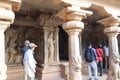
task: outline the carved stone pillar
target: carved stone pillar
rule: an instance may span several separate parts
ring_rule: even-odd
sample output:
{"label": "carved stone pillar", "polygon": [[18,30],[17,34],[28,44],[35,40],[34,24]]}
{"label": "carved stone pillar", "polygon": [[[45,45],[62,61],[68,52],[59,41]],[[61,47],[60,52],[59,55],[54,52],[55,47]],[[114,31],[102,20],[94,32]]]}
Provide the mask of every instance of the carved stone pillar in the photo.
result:
{"label": "carved stone pillar", "polygon": [[10,24],[10,22],[8,22],[0,21],[0,45],[1,43],[0,48],[0,62],[1,60],[0,67],[0,80],[5,80],[7,77],[6,73],[7,69],[7,67],[5,63],[5,43],[4,45],[5,41],[4,32],[6,29]]}
{"label": "carved stone pillar", "polygon": [[109,62],[110,60],[109,64],[109,68],[107,80],[116,80],[120,79],[119,76],[120,71],[120,67],[119,62],[120,64],[120,58],[119,54],[118,47],[117,35],[118,35],[120,31],[120,27],[115,26],[117,27],[114,26],[112,27],[105,28],[104,32],[108,35],[109,39]]}
{"label": "carved stone pillar", "polygon": [[59,36],[58,38],[59,32],[59,28],[56,27],[55,30],[55,34],[54,32],[55,36],[54,34],[55,40],[54,44],[55,42],[55,61],[58,62],[59,62]]}
{"label": "carved stone pillar", "polygon": [[109,26],[105,28],[104,31],[105,34],[108,35],[109,41],[109,67],[107,80],[119,80],[120,78],[120,57],[118,49],[118,45],[117,36],[120,32],[120,27],[116,27],[118,26],[120,22],[120,18],[113,16],[110,17],[99,21],[97,21],[105,25],[105,26]]}
{"label": "carved stone pillar", "polygon": [[15,1],[17,0],[12,1],[14,0],[1,0],[0,3],[0,80],[6,80],[7,76],[6,74],[7,68],[7,67],[5,63],[5,41],[4,37],[5,39],[4,32],[7,28],[8,27],[9,27],[12,22],[13,24],[14,18],[15,16],[13,10],[12,12],[12,8],[14,10],[18,10],[18,9],[20,6],[21,1],[20,3],[21,0],[18,1],[20,2]]}
{"label": "carved stone pillar", "polygon": [[46,27],[43,27],[44,35],[44,65],[47,65],[48,63],[48,54],[47,43],[47,39],[48,31]]}
{"label": "carved stone pillar", "polygon": [[76,4],[68,3],[63,1],[62,3],[62,0],[60,4],[65,7],[67,8],[65,8],[58,13],[58,16],[64,20],[64,21],[68,21],[67,22],[63,24],[63,29],[68,33],[69,37],[69,80],[82,80],[81,68],[82,68],[80,51],[79,44],[79,36],[78,38],[79,32],[81,32],[84,27],[84,23],[80,21],[82,20],[82,19],[87,17],[87,16],[92,14],[92,12],[80,9],[80,7],[75,5]]}
{"label": "carved stone pillar", "polygon": [[42,68],[38,68],[37,71],[38,69],[37,74],[37,78],[41,80],[50,80],[48,79],[53,80],[58,80],[58,79],[62,80],[60,69],[59,64],[59,50],[58,45],[59,47],[58,42],[58,37],[59,29],[57,28],[46,26],[48,27],[43,27],[44,37],[44,50],[43,55],[44,53],[44,58],[43,62],[44,61],[42,65]]}
{"label": "carved stone pillar", "polygon": [[[54,43],[54,37],[53,39],[54,35],[54,28],[47,27],[43,27],[44,33],[44,65],[47,65],[53,62],[55,62],[55,57],[57,57],[53,55],[55,55],[55,49],[56,49],[58,48],[55,48]],[[51,57],[51,55],[52,55],[52,56]]]}
{"label": "carved stone pillar", "polygon": [[77,79],[82,80],[81,70],[82,66],[81,63],[81,59],[79,47],[79,37],[78,39],[79,32],[81,32],[84,27],[84,24],[82,22],[76,21],[70,21],[64,24],[63,25],[64,30],[68,33],[69,37],[69,67],[70,65],[69,72],[69,76],[70,74],[69,79],[72,80],[79,80]]}

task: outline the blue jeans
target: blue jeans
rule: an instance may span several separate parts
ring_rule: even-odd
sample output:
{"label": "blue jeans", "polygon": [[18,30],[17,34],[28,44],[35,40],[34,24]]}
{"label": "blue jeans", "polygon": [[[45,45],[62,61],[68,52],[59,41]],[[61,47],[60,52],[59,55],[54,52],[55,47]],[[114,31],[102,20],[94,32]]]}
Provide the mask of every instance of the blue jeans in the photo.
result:
{"label": "blue jeans", "polygon": [[99,79],[98,78],[98,74],[97,76],[98,71],[97,70],[97,66],[96,61],[95,61],[88,63],[88,74],[90,79],[92,79],[92,74],[91,67],[94,71],[94,76],[95,80]]}

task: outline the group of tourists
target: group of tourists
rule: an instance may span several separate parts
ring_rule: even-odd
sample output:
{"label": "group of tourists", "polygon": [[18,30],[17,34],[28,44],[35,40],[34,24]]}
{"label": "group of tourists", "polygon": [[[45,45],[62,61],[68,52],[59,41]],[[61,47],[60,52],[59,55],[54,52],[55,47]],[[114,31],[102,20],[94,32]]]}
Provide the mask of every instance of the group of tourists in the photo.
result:
{"label": "group of tourists", "polygon": [[102,76],[103,74],[103,58],[105,61],[105,68],[107,69],[109,65],[108,66],[109,61],[108,63],[109,58],[108,60],[109,56],[108,58],[109,54],[108,45],[107,44],[103,46],[100,44],[98,44],[98,47],[96,49],[92,47],[92,44],[90,43],[88,43],[86,50],[85,48],[84,56],[87,63],[88,69],[88,74],[90,79],[88,80],[92,80],[93,79],[92,74],[92,68],[94,72],[94,79],[97,80],[98,80],[98,70],[100,74],[99,76]]}
{"label": "group of tourists", "polygon": [[[101,46],[103,45],[99,44],[98,43],[98,47],[96,49],[92,47],[92,45],[90,42],[87,46],[86,50],[85,48],[84,56],[88,66],[88,74],[90,79],[88,80],[92,80],[93,79],[92,74],[92,68],[94,71],[94,79],[97,80],[98,80],[98,69],[100,73],[100,76],[104,75],[103,74],[103,57],[105,60],[105,67],[107,70],[108,66],[108,60],[109,56],[108,58],[109,54],[108,49],[108,45]],[[36,69],[35,71],[36,65],[36,61],[34,57],[34,49],[38,46],[33,43],[29,43],[31,42],[28,40],[26,40],[24,46],[22,48],[23,58],[21,59],[23,59],[22,63],[24,67],[25,73],[25,80],[35,80],[35,75]]]}

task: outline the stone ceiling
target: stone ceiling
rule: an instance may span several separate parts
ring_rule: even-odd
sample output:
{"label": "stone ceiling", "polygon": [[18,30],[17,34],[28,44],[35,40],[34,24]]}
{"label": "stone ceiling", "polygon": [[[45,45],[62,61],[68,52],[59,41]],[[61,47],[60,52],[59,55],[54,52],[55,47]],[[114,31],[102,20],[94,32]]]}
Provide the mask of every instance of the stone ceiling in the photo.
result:
{"label": "stone ceiling", "polygon": [[34,11],[39,11],[52,10],[60,10],[61,8],[61,7],[54,4],[52,0],[23,0],[22,3],[20,10]]}
{"label": "stone ceiling", "polygon": [[[28,10],[32,11],[37,10],[46,10],[50,9],[59,10],[61,9],[61,7],[54,4],[53,1],[54,0],[22,0],[22,4],[20,10]],[[113,7],[116,6],[120,7],[120,0],[72,0],[74,1],[78,1],[78,5],[81,5],[82,2],[84,6],[84,3],[88,2],[89,3],[100,2],[101,4],[105,3],[106,4],[111,4]],[[71,0],[66,0],[69,1],[73,1]],[[102,2],[104,3],[101,3]]]}
{"label": "stone ceiling", "polygon": [[[78,3],[78,5],[87,6],[87,8],[83,8],[91,11],[93,11],[93,15],[87,18],[87,21],[91,23],[91,22],[94,23],[98,20],[103,18],[111,16],[112,15],[108,13],[113,13],[118,14],[120,12],[120,0],[66,0],[68,1],[72,1],[70,2],[74,1],[78,1],[77,5]],[[54,0],[22,0],[22,4],[20,10],[21,11],[25,11],[29,12],[29,11],[34,13],[35,12],[37,11],[40,12],[38,11],[42,12],[52,10],[56,10],[58,11],[63,8],[58,5],[55,5],[53,1]],[[108,11],[107,13],[107,11],[104,7],[107,7]],[[102,7],[102,5],[103,5],[105,6]],[[119,11],[119,12],[115,12],[117,11]],[[116,11],[115,10],[116,8]],[[114,11],[111,11],[112,10]]]}

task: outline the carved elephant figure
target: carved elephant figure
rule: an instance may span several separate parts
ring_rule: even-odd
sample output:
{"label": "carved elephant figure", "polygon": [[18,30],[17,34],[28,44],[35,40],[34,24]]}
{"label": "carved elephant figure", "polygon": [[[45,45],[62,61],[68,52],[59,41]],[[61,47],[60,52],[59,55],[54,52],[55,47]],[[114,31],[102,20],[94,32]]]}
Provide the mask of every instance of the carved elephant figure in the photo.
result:
{"label": "carved elephant figure", "polygon": [[114,53],[112,56],[112,60],[110,62],[110,68],[108,74],[107,80],[120,80],[120,60],[118,55],[117,57]]}
{"label": "carved elephant figure", "polygon": [[72,59],[73,63],[72,61],[73,69],[73,70],[77,72],[81,70],[82,67],[81,62],[81,58],[78,56],[74,56],[72,57],[73,61]]}

